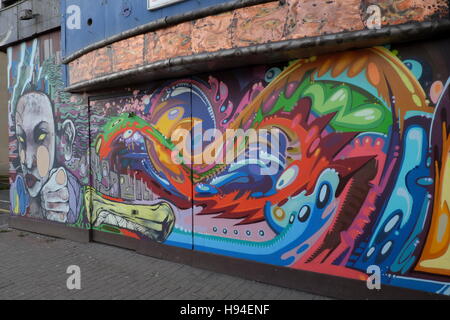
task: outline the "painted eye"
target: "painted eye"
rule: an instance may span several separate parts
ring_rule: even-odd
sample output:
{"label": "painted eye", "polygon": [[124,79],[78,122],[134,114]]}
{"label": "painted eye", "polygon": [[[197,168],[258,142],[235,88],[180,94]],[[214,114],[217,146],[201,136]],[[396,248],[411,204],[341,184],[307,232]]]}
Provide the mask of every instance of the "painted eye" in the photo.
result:
{"label": "painted eye", "polygon": [[316,201],[316,204],[317,208],[322,209],[329,203],[331,196],[331,188],[329,184],[327,183],[325,183],[320,187],[318,197]]}
{"label": "painted eye", "polygon": [[292,184],[298,176],[299,170],[298,166],[295,165],[285,171],[278,180],[277,184],[276,185],[276,189],[279,190],[283,189]]}
{"label": "painted eye", "polygon": [[40,134],[38,138],[38,141],[41,142],[47,137],[47,134],[43,133],[44,134]]}
{"label": "painted eye", "polygon": [[276,207],[273,212],[275,219],[279,221],[283,221],[285,219],[286,215],[285,211],[281,208],[280,207]]}
{"label": "painted eye", "polygon": [[422,64],[417,61],[413,60],[406,60],[402,62],[409,68],[414,75],[419,81],[423,74],[423,68]]}
{"label": "painted eye", "polygon": [[307,204],[300,209],[298,216],[299,221],[303,223],[304,222],[306,222],[309,218],[311,214],[311,210],[309,206]]}
{"label": "painted eye", "polygon": [[134,131],[130,129],[131,130],[127,130],[123,135],[123,138],[127,139],[131,137],[133,135]]}
{"label": "painted eye", "polygon": [[282,71],[280,68],[278,68],[274,67],[276,68],[272,68],[266,72],[265,77],[265,81],[268,83],[272,82]]}

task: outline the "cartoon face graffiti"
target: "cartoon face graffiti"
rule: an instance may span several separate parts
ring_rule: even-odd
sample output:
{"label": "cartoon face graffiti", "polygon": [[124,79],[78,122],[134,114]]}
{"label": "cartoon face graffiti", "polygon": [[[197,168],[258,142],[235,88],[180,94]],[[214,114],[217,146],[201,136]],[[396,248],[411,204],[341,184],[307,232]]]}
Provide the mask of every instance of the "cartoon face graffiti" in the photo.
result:
{"label": "cartoon face graffiti", "polygon": [[[44,93],[32,92],[24,95],[18,100],[15,117],[16,134],[18,142],[18,149],[24,184],[30,198],[30,204],[39,208],[37,216],[44,217],[49,220],[60,222],[74,222],[78,214],[78,203],[79,186],[74,177],[63,167],[56,167],[56,144],[58,133],[56,129],[51,100]],[[65,160],[70,160],[72,156],[72,147],[75,135],[75,127],[71,120],[67,120],[62,124],[63,129],[59,134]]]}
{"label": "cartoon face graffiti", "polygon": [[55,126],[51,101],[45,94],[37,92],[33,92],[25,95],[20,98],[17,105],[16,118],[16,131],[18,142],[19,154],[21,166],[27,188],[30,195],[33,198],[37,197],[43,186],[48,181],[50,171],[53,166],[55,159]]}

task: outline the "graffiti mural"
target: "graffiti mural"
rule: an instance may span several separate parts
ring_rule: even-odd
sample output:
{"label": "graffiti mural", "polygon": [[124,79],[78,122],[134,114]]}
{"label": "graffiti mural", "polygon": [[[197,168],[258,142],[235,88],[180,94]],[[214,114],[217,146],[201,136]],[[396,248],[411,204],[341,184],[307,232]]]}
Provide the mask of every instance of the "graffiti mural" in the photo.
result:
{"label": "graffiti mural", "polygon": [[450,277],[449,145],[450,66],[444,57],[450,48],[447,42],[427,43],[422,46],[378,47],[307,58],[274,65],[256,66],[145,84],[138,88],[123,88],[120,94],[90,98],[88,108],[81,97],[64,94],[60,68],[54,55],[45,57],[45,39],[39,39],[10,50],[10,126],[13,215],[44,219],[146,241],[150,241],[290,268],[361,280],[367,279],[367,269],[374,265],[380,267],[384,284],[450,295]]}
{"label": "graffiti mural", "polygon": [[86,156],[88,141],[82,138],[87,122],[87,109],[82,107],[82,101],[77,96],[71,96],[63,91],[64,86],[62,68],[59,62],[59,33],[54,33],[8,49],[9,69],[8,84],[10,93],[9,110],[10,135],[11,195],[11,210],[13,215],[42,219],[74,226],[85,227],[87,222],[84,212],[84,195],[83,186],[88,180],[88,166]]}
{"label": "graffiti mural", "polygon": [[[373,48],[299,60],[283,65],[234,70],[157,84],[150,90],[135,91],[130,96],[97,101],[91,106],[100,113],[98,124],[94,125],[92,151],[97,177],[94,187],[99,204],[95,212],[110,209],[94,215],[95,225],[115,226],[138,238],[150,238],[174,245],[193,245],[194,249],[276,265],[358,279],[367,279],[366,269],[373,265],[381,266],[385,283],[449,294],[448,278],[430,278],[430,274],[448,275],[448,209],[444,184],[448,151],[447,102],[443,81],[431,83],[430,67],[415,59],[402,59],[398,52],[384,47]],[[275,130],[279,135],[258,140],[256,144],[248,141],[248,131]],[[245,136],[230,140],[227,135],[230,130],[241,130]],[[149,203],[148,214],[138,207],[144,202]],[[229,157],[229,151],[238,146],[242,148]],[[261,173],[270,166],[270,175]],[[427,239],[427,227],[432,230]]]}
{"label": "graffiti mural", "polygon": [[[450,276],[450,212],[449,208],[450,198],[449,182],[450,176],[449,158],[450,152],[450,133],[449,129],[450,121],[449,117],[450,93],[450,80],[445,87],[437,105],[433,125],[433,136],[431,137],[432,149],[434,156],[431,168],[434,172],[435,179],[434,192],[434,202],[432,208],[433,216],[429,235],[419,263],[416,268],[418,270]],[[435,85],[442,89],[442,83],[437,82]]]}
{"label": "graffiti mural", "polygon": [[[131,98],[125,97],[91,102],[91,135],[96,137],[93,143],[93,150],[91,154],[91,161],[93,188],[92,196],[91,221],[94,229],[141,238],[145,238],[161,242],[165,241],[172,231],[176,222],[181,226],[182,220],[191,221],[191,202],[185,198],[182,203],[176,206],[169,200],[172,195],[177,195],[176,188],[171,186],[166,179],[164,172],[168,173],[171,166],[170,159],[164,158],[163,150],[171,145],[164,135],[165,126],[164,119],[152,125],[136,115],[149,114],[150,95],[135,96]],[[191,248],[192,240],[178,244]],[[159,175],[155,175],[155,166],[162,171]],[[179,109],[182,117],[184,110],[180,105]],[[165,182],[159,186],[155,181]],[[185,107],[189,110],[190,106],[186,103]],[[181,180],[177,187],[181,187]]]}

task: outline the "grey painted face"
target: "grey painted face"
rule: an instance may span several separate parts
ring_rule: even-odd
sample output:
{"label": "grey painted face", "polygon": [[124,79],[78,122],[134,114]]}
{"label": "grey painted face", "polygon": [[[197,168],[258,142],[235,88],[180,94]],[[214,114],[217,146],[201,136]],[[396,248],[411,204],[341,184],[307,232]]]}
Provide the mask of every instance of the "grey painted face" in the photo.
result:
{"label": "grey painted face", "polygon": [[31,197],[36,198],[49,177],[49,174],[54,164],[55,158],[55,142],[56,138],[55,131],[55,125],[51,102],[45,94],[37,92],[34,92],[23,95],[18,102],[16,112],[16,134],[18,142],[18,148],[21,166],[27,188]]}

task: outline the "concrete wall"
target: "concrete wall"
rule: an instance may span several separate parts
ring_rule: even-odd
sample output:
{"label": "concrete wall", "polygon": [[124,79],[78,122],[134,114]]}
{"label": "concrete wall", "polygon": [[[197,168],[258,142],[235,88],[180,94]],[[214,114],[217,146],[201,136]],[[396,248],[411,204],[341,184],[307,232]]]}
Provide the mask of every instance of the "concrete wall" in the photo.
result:
{"label": "concrete wall", "polygon": [[0,175],[7,175],[8,173],[8,134],[8,102],[7,79],[7,55],[0,51]]}
{"label": "concrete wall", "polygon": [[[25,1],[21,1],[0,10],[0,47],[2,50],[14,43],[22,40],[45,32],[60,27],[61,18],[60,15],[60,0],[27,0]],[[27,19],[26,12],[31,13]]]}

